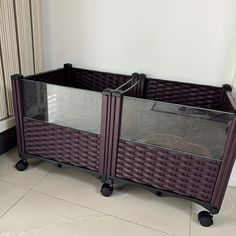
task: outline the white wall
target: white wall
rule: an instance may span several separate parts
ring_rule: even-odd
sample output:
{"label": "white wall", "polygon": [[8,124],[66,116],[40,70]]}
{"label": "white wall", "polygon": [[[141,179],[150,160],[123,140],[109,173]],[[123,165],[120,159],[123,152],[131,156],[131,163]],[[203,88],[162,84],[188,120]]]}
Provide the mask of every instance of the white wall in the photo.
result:
{"label": "white wall", "polygon": [[228,66],[230,73],[227,77],[232,79],[231,80],[230,82],[229,80],[230,85],[231,83],[233,88],[233,94],[236,101],[236,26],[235,28],[235,33],[234,38],[232,44],[231,51],[230,49],[231,54],[230,54]]}
{"label": "white wall", "polygon": [[233,32],[236,25],[236,0],[230,0],[115,0],[43,0],[44,4],[46,59],[46,67],[50,69],[58,67],[66,62],[70,62],[77,66],[88,68],[129,74],[135,71],[146,73],[147,75],[166,79],[186,81],[216,85],[220,85],[227,79],[226,69]]}

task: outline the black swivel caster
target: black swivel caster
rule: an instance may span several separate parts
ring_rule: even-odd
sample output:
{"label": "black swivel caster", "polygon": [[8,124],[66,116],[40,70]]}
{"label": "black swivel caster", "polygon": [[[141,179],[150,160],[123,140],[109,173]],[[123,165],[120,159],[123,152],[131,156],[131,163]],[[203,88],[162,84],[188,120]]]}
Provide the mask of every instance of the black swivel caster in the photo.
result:
{"label": "black swivel caster", "polygon": [[199,213],[198,216],[198,220],[202,226],[207,227],[211,227],[209,226],[213,225],[213,217],[210,213],[206,211],[203,211]]}
{"label": "black swivel caster", "polygon": [[62,168],[62,164],[58,163],[57,166],[58,168]]}
{"label": "black swivel caster", "polygon": [[113,191],[113,187],[107,183],[104,183],[102,186],[101,191],[100,191],[103,196],[107,197],[111,196]]}
{"label": "black swivel caster", "polygon": [[18,171],[24,171],[26,169],[28,169],[26,168],[30,165],[29,164],[26,160],[21,160],[17,162],[15,166]]}

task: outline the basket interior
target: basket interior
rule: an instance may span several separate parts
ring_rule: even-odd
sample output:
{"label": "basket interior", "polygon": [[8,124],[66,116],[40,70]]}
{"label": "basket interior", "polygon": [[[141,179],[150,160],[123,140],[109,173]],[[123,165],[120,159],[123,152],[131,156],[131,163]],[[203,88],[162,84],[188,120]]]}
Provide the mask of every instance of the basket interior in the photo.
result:
{"label": "basket interior", "polygon": [[[149,78],[148,77],[145,81],[144,89],[142,98],[147,99],[165,102],[197,107],[229,112],[234,112],[233,108],[223,88],[214,86],[194,84]],[[91,70],[75,68],[70,68],[70,70],[66,69],[60,69],[27,77],[26,78],[37,81],[64,86],[102,92],[106,88],[115,89],[126,82],[131,79],[131,75],[126,75],[95,71]],[[134,96],[130,92],[127,96]]]}

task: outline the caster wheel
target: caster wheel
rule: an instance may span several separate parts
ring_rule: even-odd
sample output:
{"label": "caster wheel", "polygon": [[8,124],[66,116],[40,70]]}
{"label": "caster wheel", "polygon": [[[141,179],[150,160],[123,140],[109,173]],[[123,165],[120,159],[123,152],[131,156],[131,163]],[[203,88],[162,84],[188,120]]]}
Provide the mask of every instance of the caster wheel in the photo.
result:
{"label": "caster wheel", "polygon": [[62,165],[61,164],[57,164],[58,169],[59,168],[62,168]]}
{"label": "caster wheel", "polygon": [[205,227],[211,227],[209,226],[213,225],[213,217],[210,213],[206,211],[203,211],[198,214],[198,219],[201,225]]}
{"label": "caster wheel", "polygon": [[107,197],[111,196],[113,191],[113,187],[107,183],[103,184],[103,185],[100,192],[101,192],[103,196]]}
{"label": "caster wheel", "polygon": [[18,171],[24,171],[26,169],[28,169],[26,168],[30,165],[29,164],[26,160],[21,160],[17,162],[15,166]]}

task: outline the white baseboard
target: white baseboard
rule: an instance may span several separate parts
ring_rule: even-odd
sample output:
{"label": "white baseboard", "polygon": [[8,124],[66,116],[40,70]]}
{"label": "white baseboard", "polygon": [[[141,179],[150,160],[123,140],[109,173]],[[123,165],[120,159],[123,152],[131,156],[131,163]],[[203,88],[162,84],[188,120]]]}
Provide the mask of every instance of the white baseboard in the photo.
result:
{"label": "white baseboard", "polygon": [[0,120],[0,133],[1,133],[15,126],[15,119],[13,116],[2,120]]}

